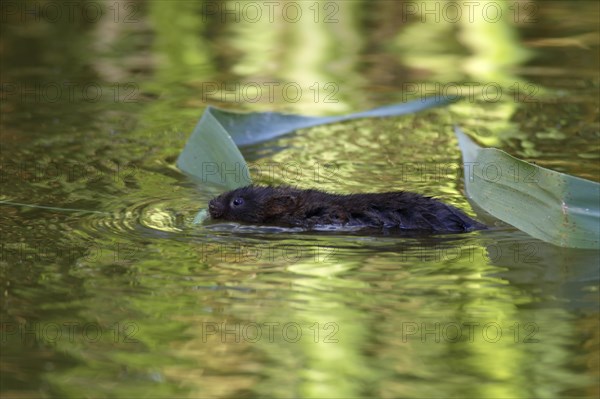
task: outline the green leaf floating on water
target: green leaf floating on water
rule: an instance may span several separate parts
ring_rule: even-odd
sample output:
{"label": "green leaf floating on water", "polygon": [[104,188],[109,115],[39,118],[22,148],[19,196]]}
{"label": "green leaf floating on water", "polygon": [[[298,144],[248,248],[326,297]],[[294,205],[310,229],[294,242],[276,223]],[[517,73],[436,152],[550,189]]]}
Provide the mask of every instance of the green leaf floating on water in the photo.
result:
{"label": "green leaf floating on water", "polygon": [[482,148],[476,144],[456,126],[455,130],[462,153],[465,175],[465,185],[468,196],[480,207],[497,218],[541,240],[564,247],[600,249],[600,184],[591,181],[546,169],[518,159],[500,150],[492,148]]}
{"label": "green leaf floating on water", "polygon": [[443,96],[435,97],[381,107],[366,111],[347,115],[324,117],[315,117],[269,112],[238,113],[207,107],[177,161],[178,168],[203,183],[210,183],[220,185],[227,189],[234,189],[251,183],[247,165],[237,146],[253,144],[272,139],[299,129],[360,118],[395,116],[408,114],[433,107],[447,104],[453,101]]}

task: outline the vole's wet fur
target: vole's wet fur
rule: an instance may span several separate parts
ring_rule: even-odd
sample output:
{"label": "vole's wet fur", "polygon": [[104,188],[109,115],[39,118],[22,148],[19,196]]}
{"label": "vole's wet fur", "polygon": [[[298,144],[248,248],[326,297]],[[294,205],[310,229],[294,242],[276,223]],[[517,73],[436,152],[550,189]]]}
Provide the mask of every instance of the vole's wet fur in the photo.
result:
{"label": "vole's wet fur", "polygon": [[261,225],[295,226],[311,229],[317,226],[332,225],[336,226],[361,227],[439,232],[463,232],[487,228],[484,225],[472,219],[456,208],[433,198],[410,192],[397,192],[354,194],[345,195],[328,193],[312,189],[304,190],[286,186],[252,186],[252,185],[224,193],[209,202],[209,211],[212,218]]}

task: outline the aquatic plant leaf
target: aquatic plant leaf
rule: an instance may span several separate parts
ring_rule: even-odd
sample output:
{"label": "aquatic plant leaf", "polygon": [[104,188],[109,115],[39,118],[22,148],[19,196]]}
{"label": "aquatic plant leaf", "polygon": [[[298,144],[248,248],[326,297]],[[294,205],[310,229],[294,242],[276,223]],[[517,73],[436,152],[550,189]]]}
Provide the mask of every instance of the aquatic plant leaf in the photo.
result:
{"label": "aquatic plant leaf", "polygon": [[385,106],[357,113],[336,116],[322,117],[316,117],[270,112],[236,113],[209,107],[205,112],[211,112],[222,124],[231,136],[237,145],[242,146],[269,140],[296,130],[320,125],[345,121],[359,118],[396,116],[414,113],[425,109],[450,103],[449,99],[442,96],[436,96],[406,103],[402,103]]}
{"label": "aquatic plant leaf", "polygon": [[587,180],[550,170],[518,159],[500,150],[492,148],[482,148],[475,143],[456,126],[455,131],[463,157],[466,193],[480,207],[497,218],[541,240],[563,247],[600,249],[600,184]]}
{"label": "aquatic plant leaf", "polygon": [[204,183],[213,183],[229,189],[234,189],[251,183],[247,165],[237,146],[253,144],[272,139],[299,129],[360,118],[395,116],[408,114],[429,108],[450,103],[454,100],[441,95],[435,97],[381,107],[366,111],[347,115],[323,117],[316,117],[268,112],[238,113],[207,107],[177,161],[179,169]]}
{"label": "aquatic plant leaf", "polygon": [[[232,189],[245,185],[240,183],[241,175],[238,171],[247,171],[247,164],[239,149],[221,123],[213,114],[210,106],[204,113],[193,132],[177,161],[177,165],[182,171],[203,183],[214,183]],[[227,171],[234,171],[229,175]]]}

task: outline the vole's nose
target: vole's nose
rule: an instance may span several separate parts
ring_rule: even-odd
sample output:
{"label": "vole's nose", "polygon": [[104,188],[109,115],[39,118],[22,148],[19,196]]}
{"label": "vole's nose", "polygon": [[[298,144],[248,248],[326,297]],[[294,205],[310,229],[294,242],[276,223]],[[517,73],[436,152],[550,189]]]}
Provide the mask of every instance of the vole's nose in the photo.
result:
{"label": "vole's nose", "polygon": [[209,212],[212,218],[218,218],[222,216],[223,212],[223,207],[215,200],[217,199],[214,199],[209,202]]}

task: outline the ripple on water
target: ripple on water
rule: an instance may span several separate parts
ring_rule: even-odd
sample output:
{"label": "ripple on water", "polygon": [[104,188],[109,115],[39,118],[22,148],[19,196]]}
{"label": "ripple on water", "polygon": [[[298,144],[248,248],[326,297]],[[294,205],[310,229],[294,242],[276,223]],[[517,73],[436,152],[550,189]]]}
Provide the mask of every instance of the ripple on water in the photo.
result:
{"label": "ripple on water", "polygon": [[193,216],[197,210],[197,204],[185,204],[181,199],[149,198],[128,205],[115,211],[102,214],[92,214],[85,218],[83,224],[83,229],[92,235],[105,234],[122,238],[134,238],[138,236],[150,237],[180,235],[192,225]]}

